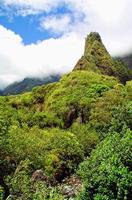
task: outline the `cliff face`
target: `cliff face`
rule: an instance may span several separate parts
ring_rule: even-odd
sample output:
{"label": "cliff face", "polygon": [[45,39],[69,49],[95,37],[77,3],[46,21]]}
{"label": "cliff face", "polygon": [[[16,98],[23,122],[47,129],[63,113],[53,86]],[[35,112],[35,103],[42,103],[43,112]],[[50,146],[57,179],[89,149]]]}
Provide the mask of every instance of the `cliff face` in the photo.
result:
{"label": "cliff face", "polygon": [[99,34],[95,32],[91,32],[87,37],[85,43],[84,55],[81,58],[77,63],[74,69],[75,70],[85,70],[92,71],[106,75],[112,76],[116,76],[122,83],[126,82],[126,81],[131,79],[131,74],[127,67],[124,64],[117,60],[113,59],[106,49]]}

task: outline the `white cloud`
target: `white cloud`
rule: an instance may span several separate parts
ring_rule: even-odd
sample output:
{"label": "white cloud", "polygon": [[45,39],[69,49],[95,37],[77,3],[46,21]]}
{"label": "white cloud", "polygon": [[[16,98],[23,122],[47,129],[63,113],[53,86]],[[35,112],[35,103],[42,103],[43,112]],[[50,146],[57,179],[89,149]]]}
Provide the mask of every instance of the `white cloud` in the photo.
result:
{"label": "white cloud", "polygon": [[45,29],[45,30],[49,30],[54,33],[57,34],[63,34],[61,33],[66,34],[64,33],[69,32],[70,24],[71,23],[71,19],[69,15],[62,15],[58,16],[50,16],[43,19],[42,19],[41,23],[41,27]]}
{"label": "white cloud", "polygon": [[83,40],[75,34],[64,36],[58,39],[51,39],[39,42],[40,43],[28,45],[24,45],[20,36],[9,30],[0,25],[0,84],[1,82],[0,88],[9,84],[15,81],[21,80],[25,77],[31,76],[33,77],[40,76],[45,76],[49,74],[56,73],[65,73],[71,70],[82,53],[83,51]]}
{"label": "white cloud", "polygon": [[132,52],[132,28],[131,24],[132,14],[131,10],[132,6],[132,1],[130,0],[80,0],[76,1],[72,0],[65,0],[69,5],[69,9],[71,9],[72,13],[79,14],[80,13],[84,14],[84,18],[80,20],[80,18],[74,23],[71,30],[77,33],[83,37],[88,33],[92,31],[96,31],[99,32],[109,52],[113,55],[120,55],[130,51]]}
{"label": "white cloud", "polygon": [[12,7],[16,8],[17,12],[17,14],[19,14],[24,16],[32,14],[37,14],[43,12],[50,12],[52,8],[53,9],[54,9],[63,3],[63,0],[62,2],[59,0],[1,0],[5,6]]}
{"label": "white cloud", "polygon": [[[132,6],[132,1],[130,0],[76,0],[78,1],[72,0],[61,0],[61,2],[65,3],[65,4],[71,12],[71,18],[75,20],[70,22],[66,28],[62,26],[61,28],[61,32],[65,34],[67,34],[67,32],[75,33],[82,37],[85,37],[88,33],[92,31],[96,31],[99,32],[102,37],[105,44],[108,49],[109,52],[113,55],[119,55],[124,54],[129,51],[132,51],[132,36],[131,38],[132,32],[131,24],[132,14],[131,10]],[[49,25],[51,28],[50,30],[55,33],[57,32],[57,19],[56,22],[56,26],[54,26],[54,23],[50,23],[50,22],[54,22],[57,17],[55,16],[51,16],[50,18]],[[46,30],[46,26],[42,26],[45,28]],[[59,25],[58,27],[58,33],[59,31]],[[48,22],[47,25],[48,27]]]}
{"label": "white cloud", "polygon": [[[128,51],[132,50],[132,36],[131,38],[132,32],[131,24],[132,14],[131,10],[132,6],[132,1],[130,0],[113,0],[109,1],[105,0],[99,0],[101,1],[93,0],[91,1],[87,0],[87,6],[85,11],[86,15],[86,19],[87,23],[85,24],[89,24],[89,28],[87,29],[98,31],[101,35],[105,44],[109,51],[112,55],[119,55],[123,54]],[[90,15],[88,14],[86,13],[90,13]]]}

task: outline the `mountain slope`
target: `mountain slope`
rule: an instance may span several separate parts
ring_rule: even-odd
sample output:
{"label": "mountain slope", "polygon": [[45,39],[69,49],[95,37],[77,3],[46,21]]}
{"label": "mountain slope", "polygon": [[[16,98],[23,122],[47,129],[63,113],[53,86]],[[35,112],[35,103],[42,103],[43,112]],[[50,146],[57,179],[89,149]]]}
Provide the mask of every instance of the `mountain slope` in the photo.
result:
{"label": "mountain slope", "polygon": [[42,79],[38,78],[26,78],[20,82],[17,82],[10,85],[3,90],[5,91],[1,91],[1,95],[14,95],[29,91],[31,91],[33,87],[38,86],[44,85],[50,83],[58,81],[60,79],[60,75],[51,75],[53,76],[49,76]]}
{"label": "mountain slope", "polygon": [[[59,123],[63,127],[67,128],[71,126],[75,122],[79,120],[83,123],[88,121],[89,117],[88,117],[91,104],[98,98],[102,96],[105,92],[115,87],[120,81],[124,83],[126,81],[130,79],[129,70],[123,65],[113,59],[107,51],[103,44],[101,39],[98,33],[90,33],[86,40],[84,54],[80,61],[77,64],[72,72],[62,77],[59,82],[36,88],[30,93],[28,93],[10,98],[10,103],[13,107],[18,109],[20,108],[29,109],[35,111],[50,113],[56,120],[51,122],[54,124]],[[37,123],[32,120],[31,124]],[[43,127],[47,126],[44,121]],[[116,65],[116,70],[114,69]]]}

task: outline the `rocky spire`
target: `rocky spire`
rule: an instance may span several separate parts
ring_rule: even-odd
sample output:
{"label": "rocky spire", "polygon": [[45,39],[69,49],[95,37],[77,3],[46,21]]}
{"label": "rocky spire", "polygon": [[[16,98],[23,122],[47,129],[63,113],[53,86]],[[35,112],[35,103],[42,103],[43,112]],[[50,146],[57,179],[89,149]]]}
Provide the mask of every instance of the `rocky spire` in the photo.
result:
{"label": "rocky spire", "polygon": [[78,62],[75,67],[74,70],[90,70],[104,74],[111,75],[113,75],[113,69],[114,63],[112,58],[108,52],[107,51],[105,47],[102,42],[102,40],[100,36],[97,32],[92,32],[86,37],[85,44],[84,54],[82,57]]}
{"label": "rocky spire", "polygon": [[85,40],[85,44],[84,55],[88,55],[86,54],[89,53],[89,49],[92,48],[90,46],[96,41],[100,42],[101,44],[102,42],[101,38],[99,34],[100,33],[95,32],[91,32],[86,38]]}

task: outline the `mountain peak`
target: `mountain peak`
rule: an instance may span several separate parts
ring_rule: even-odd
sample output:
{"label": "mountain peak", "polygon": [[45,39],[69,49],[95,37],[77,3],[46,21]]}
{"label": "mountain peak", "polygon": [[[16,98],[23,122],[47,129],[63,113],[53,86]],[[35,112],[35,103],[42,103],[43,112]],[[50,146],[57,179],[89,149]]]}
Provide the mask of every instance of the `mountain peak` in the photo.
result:
{"label": "mountain peak", "polygon": [[97,40],[101,42],[101,37],[99,33],[97,32],[91,32],[87,37],[86,39]]}
{"label": "mountain peak", "polygon": [[89,51],[91,48],[93,44],[98,42],[101,43],[100,46],[102,44],[101,35],[100,37],[99,33],[96,32],[92,32],[88,35],[87,36],[85,40],[85,44],[84,55],[86,55],[90,52]]}
{"label": "mountain peak", "polygon": [[104,74],[105,75],[114,76],[118,78],[122,83],[124,83],[128,80],[130,80],[132,76],[132,74],[129,70],[124,64],[117,60],[113,59],[106,49],[99,34],[96,32],[92,32],[86,37],[85,44],[84,54],[81,58],[77,63],[74,68],[73,70],[83,70],[92,71],[98,73]]}
{"label": "mountain peak", "polygon": [[86,38],[85,43],[84,55],[82,57],[78,62],[75,67],[74,70],[88,70],[96,72],[103,73],[101,74],[113,75],[113,71],[112,68],[114,64],[113,65],[113,60],[112,58],[106,49],[99,34],[100,33],[95,32],[91,32]]}

